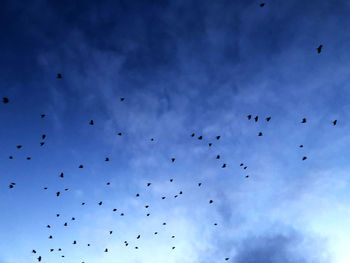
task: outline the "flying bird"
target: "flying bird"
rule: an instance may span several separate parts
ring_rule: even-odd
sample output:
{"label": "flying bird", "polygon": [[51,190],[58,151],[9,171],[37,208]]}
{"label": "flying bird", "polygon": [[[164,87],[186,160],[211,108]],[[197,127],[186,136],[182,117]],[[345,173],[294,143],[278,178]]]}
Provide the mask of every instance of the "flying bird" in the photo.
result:
{"label": "flying bird", "polygon": [[42,117],[40,118],[43,118],[47,116],[44,114],[39,115]]}
{"label": "flying bird", "polygon": [[62,78],[62,74],[60,73],[58,73],[57,76],[58,79],[61,79]]}
{"label": "flying bird", "polygon": [[194,137],[195,135],[195,133],[193,133],[192,132],[191,137]]}
{"label": "flying bird", "polygon": [[264,7],[265,5],[265,3],[261,3],[260,6],[260,7]]}
{"label": "flying bird", "polygon": [[334,120],[333,123],[334,127],[337,123],[337,120]]}
{"label": "flying bird", "polygon": [[322,44],[320,45],[319,46],[317,49],[318,54],[320,54],[322,50],[323,46]]}
{"label": "flying bird", "polygon": [[221,137],[222,136],[216,136],[216,138],[218,141]]}
{"label": "flying bird", "polygon": [[220,155],[218,155],[217,154],[216,159],[220,159]]}
{"label": "flying bird", "polygon": [[9,102],[9,99],[5,97],[3,97],[3,103],[6,104]]}
{"label": "flying bird", "polygon": [[83,165],[79,165],[79,168],[83,168]]}
{"label": "flying bird", "polygon": [[89,124],[92,125],[94,125],[94,121],[92,120],[90,120]]}
{"label": "flying bird", "polygon": [[302,159],[303,161],[307,159],[307,157],[305,155]]}
{"label": "flying bird", "polygon": [[208,143],[209,147],[213,146],[212,145],[212,143]]}
{"label": "flying bird", "polygon": [[174,158],[171,159],[173,164],[175,162],[175,158]]}
{"label": "flying bird", "polygon": [[262,136],[264,134],[261,132],[259,132],[258,136]]}
{"label": "flying bird", "polygon": [[121,100],[119,101],[123,101],[122,102],[126,99],[123,97],[119,99]]}
{"label": "flying bird", "polygon": [[222,166],[222,168],[226,168],[226,164],[224,163]]}
{"label": "flying bird", "polygon": [[271,119],[271,117],[267,117],[266,120],[268,123]]}
{"label": "flying bird", "polygon": [[249,115],[247,117],[249,121],[251,119],[252,115]]}
{"label": "flying bird", "polygon": [[202,136],[200,136],[199,135],[198,140],[202,140]]}
{"label": "flying bird", "polygon": [[119,131],[118,136],[122,136],[122,133],[120,132]]}
{"label": "flying bird", "polygon": [[306,118],[303,118],[301,122],[302,123],[306,123]]}
{"label": "flying bird", "polygon": [[258,120],[258,116],[255,117],[255,122],[259,121]]}

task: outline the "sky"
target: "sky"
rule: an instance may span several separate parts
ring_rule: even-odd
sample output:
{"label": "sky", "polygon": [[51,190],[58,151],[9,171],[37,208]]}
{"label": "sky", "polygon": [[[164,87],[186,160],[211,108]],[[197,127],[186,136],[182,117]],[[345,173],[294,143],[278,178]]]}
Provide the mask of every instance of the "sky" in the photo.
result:
{"label": "sky", "polygon": [[[0,263],[19,263],[36,262],[39,255],[45,263],[57,262],[204,263],[222,262],[243,263],[349,263],[350,223],[349,146],[350,92],[349,83],[350,54],[347,49],[350,38],[350,1],[300,0],[266,0],[263,8],[261,2],[249,0],[97,1],[54,1],[34,0],[32,1],[3,1],[0,13],[0,97],[9,98],[9,104],[0,103]],[[45,144],[40,146],[42,134],[46,134]],[[322,52],[318,55],[317,48],[323,44]],[[17,184],[10,190],[12,181]]]}

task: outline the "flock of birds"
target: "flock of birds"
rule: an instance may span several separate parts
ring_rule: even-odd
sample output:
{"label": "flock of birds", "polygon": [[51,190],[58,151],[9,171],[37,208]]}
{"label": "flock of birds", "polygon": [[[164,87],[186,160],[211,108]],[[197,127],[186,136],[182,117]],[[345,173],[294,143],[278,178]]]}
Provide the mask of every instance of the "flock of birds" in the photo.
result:
{"label": "flock of birds", "polygon": [[[32,249],[32,253],[37,255],[37,261],[41,262],[43,258],[37,251],[37,249]],[[248,120],[253,120],[257,123],[259,120],[259,116],[254,117],[250,114],[246,116]],[[40,146],[44,146],[46,137],[46,134],[42,134],[41,139]],[[6,96],[2,100],[3,104],[8,104],[10,101]],[[15,188],[16,184],[14,181],[9,184],[9,188],[11,189]],[[243,170],[245,170],[249,167],[243,163],[239,163]],[[321,53],[323,45],[319,45],[316,52]],[[265,118],[266,123],[271,121],[271,115]],[[57,73],[57,79],[62,79],[63,77],[61,73]],[[300,123],[304,124],[307,123],[307,118],[303,118]],[[59,175],[59,178],[64,179],[64,174],[62,171]],[[181,191],[173,197],[176,198],[184,193]],[[55,196],[60,197],[62,193],[59,191],[57,191]],[[221,168],[226,168],[227,164],[222,162]],[[141,234],[139,234],[134,238],[137,240],[141,238]],[[124,241],[124,246],[129,246],[129,241]],[[41,114],[40,118],[47,118],[46,114]],[[196,138],[199,140],[203,140],[203,136],[201,135]],[[16,147],[19,151],[22,147],[22,145],[17,145]],[[151,187],[152,183],[150,182],[146,184],[146,187]],[[98,207],[103,205],[103,201],[97,203]],[[89,125],[94,125],[94,120],[90,120]],[[109,249],[105,247],[104,252],[108,254]],[[220,140],[221,136],[219,135],[215,137],[216,140]],[[76,245],[78,241],[74,240],[71,245]],[[82,164],[77,167],[80,169],[85,168]],[[46,228],[51,229],[51,225],[47,223]],[[53,235],[49,235],[48,238],[53,240],[54,236]],[[196,137],[195,132],[189,135],[192,137]],[[170,162],[175,163],[175,158],[171,158]],[[261,3],[259,7],[264,7],[266,3]],[[335,120],[332,122],[334,126],[337,124],[337,120]],[[307,156],[302,157],[302,161],[307,160]],[[109,162],[109,157],[105,157],[105,162]],[[75,221],[77,219],[75,217],[71,217],[71,221]],[[202,183],[198,181],[197,186],[201,187]],[[211,204],[215,201],[209,199],[208,203]],[[113,230],[111,230],[107,233],[112,236]],[[214,144],[209,141],[208,146],[210,147]],[[231,258],[227,257],[222,260],[228,261]],[[218,154],[215,159],[219,159],[222,157]],[[63,226],[68,227],[68,222],[65,222]],[[58,248],[57,251],[62,253],[62,248]],[[262,131],[257,134],[259,136],[263,136]],[[140,193],[136,193],[136,198],[140,197]],[[112,212],[117,212],[117,208],[113,208]],[[49,251],[50,252],[56,251],[52,247]],[[125,101],[125,98],[120,98],[121,102]],[[122,132],[118,132],[118,136],[122,136]],[[56,217],[60,217],[60,213],[56,213]],[[11,154],[8,159],[12,159],[14,158]],[[134,246],[134,249],[139,249],[139,246]],[[83,202],[82,201],[81,205],[83,206],[87,203]],[[48,189],[48,187],[43,187],[44,191]],[[171,238],[174,239],[176,235],[172,235]],[[89,247],[92,245],[88,242],[87,246]],[[110,186],[110,181],[105,184]],[[162,196],[162,201],[167,197]],[[149,204],[144,207],[149,209]],[[175,245],[170,248],[175,250]],[[27,160],[31,160],[31,157],[27,157]],[[120,216],[124,216],[124,213],[120,213]],[[154,232],[154,236],[158,234],[158,232]],[[249,178],[249,175],[245,175],[246,178]],[[63,258],[66,256],[62,254],[61,257]],[[154,141],[154,137],[149,140]],[[303,144],[298,147],[303,148]],[[70,190],[67,187],[65,190],[66,191]],[[150,216],[150,212],[145,215]],[[165,227],[166,222],[162,223]],[[170,182],[173,182],[173,179],[170,179]],[[213,224],[216,226],[219,224],[215,223]]]}

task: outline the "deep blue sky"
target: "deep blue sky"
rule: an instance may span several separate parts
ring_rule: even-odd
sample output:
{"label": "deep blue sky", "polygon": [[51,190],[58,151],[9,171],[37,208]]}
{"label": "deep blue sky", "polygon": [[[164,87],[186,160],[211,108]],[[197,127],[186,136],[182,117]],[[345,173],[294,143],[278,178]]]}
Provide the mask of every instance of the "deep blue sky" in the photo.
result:
{"label": "deep blue sky", "polygon": [[[261,9],[259,1],[200,1],[190,0],[168,1],[38,1],[6,1],[1,4],[0,19],[0,97],[9,97],[10,103],[0,105],[0,263],[20,263],[35,262],[40,254],[44,263],[57,262],[203,263],[221,262],[246,263],[341,263],[350,261],[348,246],[350,242],[349,203],[349,142],[350,95],[349,78],[350,2],[337,0],[332,1],[270,0]],[[259,122],[247,119],[248,114],[259,115]],[[45,145],[40,148],[41,134],[46,134]],[[319,55],[316,49],[321,43],[324,49]],[[239,166],[241,162],[249,167],[245,170]],[[11,182],[17,183],[13,189],[8,189]],[[57,79],[56,74],[61,72],[63,79]],[[301,124],[302,118],[307,118],[307,123]]]}

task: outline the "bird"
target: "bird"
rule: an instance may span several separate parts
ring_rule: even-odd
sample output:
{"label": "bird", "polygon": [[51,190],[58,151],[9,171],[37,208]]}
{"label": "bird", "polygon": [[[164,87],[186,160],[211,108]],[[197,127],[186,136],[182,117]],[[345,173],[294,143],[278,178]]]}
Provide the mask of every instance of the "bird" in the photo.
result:
{"label": "bird", "polygon": [[178,193],[181,195],[184,193],[181,191]]}
{"label": "bird", "polygon": [[170,179],[170,182],[173,182],[173,179]]}
{"label": "bird", "polygon": [[104,251],[104,252],[108,252],[108,251],[107,247]]}
{"label": "bird", "polygon": [[105,161],[108,162],[109,160],[108,156],[107,158],[106,156]]}
{"label": "bird", "polygon": [[222,166],[222,168],[226,168],[226,164],[224,163]]}
{"label": "bird", "polygon": [[122,133],[120,132],[119,131],[118,136],[122,136]]}
{"label": "bird", "polygon": [[261,3],[260,6],[260,7],[264,7],[265,5],[265,3]]}
{"label": "bird", "polygon": [[51,248],[50,251],[51,252],[53,252],[55,250]]}
{"label": "bird", "polygon": [[266,120],[268,123],[271,119],[271,117],[267,117]]}
{"label": "bird", "polygon": [[174,234],[171,238],[175,238]]}
{"label": "bird", "polygon": [[209,202],[210,204],[213,203],[213,200],[210,200]]}
{"label": "bird", "polygon": [[30,160],[31,160],[31,157],[28,157],[25,159]]}
{"label": "bird", "polygon": [[22,147],[22,145],[17,145],[17,149],[21,149]]}
{"label": "bird", "polygon": [[50,234],[49,239],[52,239],[54,237],[51,235]]}
{"label": "bird", "polygon": [[175,247],[172,247],[172,249],[175,249]]}
{"label": "bird", "polygon": [[138,235],[137,238],[138,240],[140,237],[140,235]]}
{"label": "bird", "polygon": [[202,184],[203,183],[198,183],[199,188]]}
{"label": "bird", "polygon": [[41,114],[41,116],[40,114],[41,118],[45,118],[46,116],[46,114]]}
{"label": "bird", "polygon": [[195,135],[195,133],[193,133],[192,132],[191,137],[194,137]]}
{"label": "bird", "polygon": [[60,192],[57,192],[56,194],[57,198],[60,194]]}
{"label": "bird", "polygon": [[147,183],[148,188],[151,184],[152,183]]}
{"label": "bird", "polygon": [[83,168],[83,165],[79,165],[79,168]]}
{"label": "bird", "polygon": [[247,166],[246,166],[242,169],[247,169]]}
{"label": "bird", "polygon": [[151,141],[154,141],[154,138],[151,138]]}
{"label": "bird", "polygon": [[124,216],[124,213],[121,213],[120,216]]}
{"label": "bird", "polygon": [[114,231],[109,231],[110,236],[113,232]]}
{"label": "bird", "polygon": [[13,159],[13,156],[9,156],[9,159]]}
{"label": "bird", "polygon": [[258,120],[258,116],[255,117],[255,122],[259,121]]}
{"label": "bird", "polygon": [[166,225],[165,221],[163,224],[164,225]]}
{"label": "bird", "polygon": [[221,137],[222,136],[216,136],[216,138],[218,141]]}
{"label": "bird", "polygon": [[61,79],[62,78],[62,74],[60,73],[58,73],[57,76],[58,79]]}
{"label": "bird", "polygon": [[261,132],[259,132],[258,136],[262,136],[264,134]]}
{"label": "bird", "polygon": [[42,134],[42,136],[41,136],[43,140],[46,138],[46,134]]}
{"label": "bird", "polygon": [[158,233],[159,232],[154,232],[154,235],[157,235]]}
{"label": "bird", "polygon": [[303,161],[307,159],[307,157],[305,155],[302,159]]}
{"label": "bird", "polygon": [[200,136],[199,135],[198,140],[202,140],[202,136]]}
{"label": "bird", "polygon": [[298,147],[302,148],[305,146],[301,145]]}
{"label": "bird", "polygon": [[103,202],[101,201],[97,204],[100,206],[101,206]]}
{"label": "bird", "polygon": [[43,146],[45,143],[46,142],[40,142],[40,146]]}
{"label": "bird", "polygon": [[220,155],[218,155],[217,154],[216,159],[220,159]]}
{"label": "bird", "polygon": [[249,121],[251,119],[252,115],[249,115],[247,117]]}
{"label": "bird", "polygon": [[167,197],[163,196],[162,199],[163,200]]}
{"label": "bird", "polygon": [[175,158],[174,158],[171,159],[173,164],[175,162]]}
{"label": "bird", "polygon": [[110,185],[110,182],[107,182],[106,185]]}
{"label": "bird", "polygon": [[334,120],[333,123],[334,127],[337,123],[337,120]]}
{"label": "bird", "polygon": [[[141,196],[137,193],[136,196],[137,197]],[[148,185],[147,184],[147,186],[148,186]]]}
{"label": "bird", "polygon": [[318,54],[320,54],[322,50],[323,46],[322,44],[320,45],[319,46],[317,49]]}
{"label": "bird", "polygon": [[40,256],[36,259],[40,262],[41,261],[42,257]]}
{"label": "bird", "polygon": [[245,164],[241,163],[240,166],[243,166]]}
{"label": "bird", "polygon": [[78,243],[74,240],[72,244],[76,244]]}
{"label": "bird", "polygon": [[67,223],[64,223],[64,226],[67,226]]}
{"label": "bird", "polygon": [[61,172],[60,177],[63,178],[64,178],[64,174],[65,173]]}
{"label": "bird", "polygon": [[249,175],[244,176],[247,178],[249,178]]}
{"label": "bird", "polygon": [[10,101],[9,100],[7,97],[3,97],[3,103],[6,104]]}
{"label": "bird", "polygon": [[119,101],[123,101],[122,102],[126,99],[123,97],[119,99],[121,100]]}
{"label": "bird", "polygon": [[118,210],[115,208],[114,207],[113,212],[116,212]]}
{"label": "bird", "polygon": [[47,228],[51,228],[51,226],[49,225],[47,225]]}
{"label": "bird", "polygon": [[56,217],[59,217],[60,215],[61,214],[56,214]]}
{"label": "bird", "polygon": [[174,198],[177,198],[178,196],[179,195],[175,195]]}
{"label": "bird", "polygon": [[146,205],[145,208],[149,208],[149,205]]}
{"label": "bird", "polygon": [[303,118],[301,122],[302,123],[306,123],[306,118]]}
{"label": "bird", "polygon": [[230,260],[228,259],[230,258],[225,258],[226,261]]}
{"label": "bird", "polygon": [[92,120],[90,120],[89,124],[92,125],[94,125],[94,121]]}
{"label": "bird", "polygon": [[212,143],[208,143],[209,147],[213,146],[212,145]]}
{"label": "bird", "polygon": [[75,217],[72,217],[71,220],[74,221],[75,219]]}
{"label": "bird", "polygon": [[36,252],[37,251],[33,249],[32,252],[33,253],[35,254]]}
{"label": "bird", "polygon": [[146,216],[149,216],[150,214],[151,213],[147,213]]}

